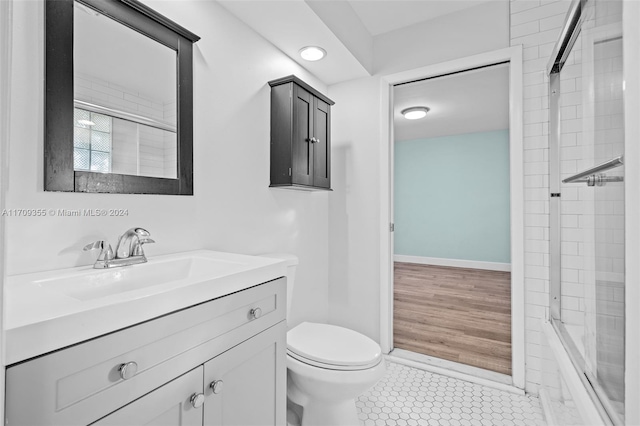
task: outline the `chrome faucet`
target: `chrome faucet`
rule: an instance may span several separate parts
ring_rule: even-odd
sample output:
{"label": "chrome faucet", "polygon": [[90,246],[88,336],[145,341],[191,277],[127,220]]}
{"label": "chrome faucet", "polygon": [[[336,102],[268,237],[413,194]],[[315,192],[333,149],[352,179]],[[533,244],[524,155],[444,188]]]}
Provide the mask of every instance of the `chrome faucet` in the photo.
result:
{"label": "chrome faucet", "polygon": [[82,249],[85,251],[96,249],[100,249],[101,251],[93,267],[99,269],[132,265],[147,262],[142,246],[144,244],[156,242],[150,238],[150,233],[146,230],[142,228],[131,228],[119,237],[115,253],[107,242],[102,240],[89,244]]}
{"label": "chrome faucet", "polygon": [[115,253],[116,259],[123,259],[138,256],[144,257],[144,253],[142,247],[143,244],[156,242],[150,238],[150,233],[146,230],[142,228],[131,228],[119,237]]}

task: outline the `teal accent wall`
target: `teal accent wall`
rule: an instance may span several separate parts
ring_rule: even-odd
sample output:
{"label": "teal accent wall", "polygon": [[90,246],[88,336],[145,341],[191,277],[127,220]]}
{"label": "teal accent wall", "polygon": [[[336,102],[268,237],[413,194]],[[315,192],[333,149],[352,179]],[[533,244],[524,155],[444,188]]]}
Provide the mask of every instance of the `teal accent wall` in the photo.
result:
{"label": "teal accent wall", "polygon": [[425,139],[395,142],[394,194],[395,254],[452,259],[510,263],[510,244],[509,191],[510,187],[509,164],[509,130],[500,130]]}

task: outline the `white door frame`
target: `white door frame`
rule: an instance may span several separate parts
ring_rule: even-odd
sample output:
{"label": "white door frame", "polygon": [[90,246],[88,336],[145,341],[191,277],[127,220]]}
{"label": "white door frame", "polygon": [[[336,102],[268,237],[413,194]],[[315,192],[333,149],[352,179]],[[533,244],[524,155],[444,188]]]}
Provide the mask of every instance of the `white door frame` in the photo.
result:
{"label": "white door frame", "polygon": [[[11,71],[12,67],[13,11],[13,0],[0,0],[0,39],[2,43],[0,47],[0,210],[5,209],[5,199],[8,182],[8,148],[10,136]],[[0,220],[0,418],[4,419],[5,381],[5,367],[4,308],[4,278],[6,271],[5,228],[5,217],[1,215]]]}
{"label": "white door frame", "polygon": [[516,387],[525,389],[525,324],[524,275],[524,189],[523,166],[523,85],[522,46],[515,46],[385,76],[381,77],[381,100],[380,119],[382,136],[380,147],[380,273],[381,280],[380,291],[380,340],[382,349],[386,354],[391,351],[393,343],[393,239],[389,228],[393,220],[392,214],[393,132],[393,86],[397,84],[466,70],[507,61],[510,63],[509,92],[510,178],[511,272],[511,324],[512,346],[512,384]]}

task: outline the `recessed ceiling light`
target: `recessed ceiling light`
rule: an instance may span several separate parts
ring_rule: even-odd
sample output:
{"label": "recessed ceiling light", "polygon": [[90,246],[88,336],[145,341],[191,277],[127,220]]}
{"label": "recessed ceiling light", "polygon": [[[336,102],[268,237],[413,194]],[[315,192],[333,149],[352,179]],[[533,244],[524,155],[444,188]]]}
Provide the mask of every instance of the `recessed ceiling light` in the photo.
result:
{"label": "recessed ceiling light", "polygon": [[327,53],[324,49],[316,46],[309,46],[302,48],[299,52],[302,58],[308,61],[316,61],[321,59],[325,57]]}
{"label": "recessed ceiling light", "polygon": [[419,107],[413,107],[407,108],[401,111],[401,114],[407,119],[411,120],[420,119],[426,116],[428,114],[426,113],[430,111],[430,108],[421,106],[417,106]]}

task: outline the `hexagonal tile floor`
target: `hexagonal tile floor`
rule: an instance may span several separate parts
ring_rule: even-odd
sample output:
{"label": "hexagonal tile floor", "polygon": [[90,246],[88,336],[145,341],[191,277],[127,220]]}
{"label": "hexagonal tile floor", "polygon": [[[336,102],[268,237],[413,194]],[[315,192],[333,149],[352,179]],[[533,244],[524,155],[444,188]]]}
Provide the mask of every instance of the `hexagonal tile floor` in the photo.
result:
{"label": "hexagonal tile floor", "polygon": [[546,425],[538,399],[534,397],[511,393],[387,361],[388,370],[386,376],[375,386],[356,400],[360,421],[366,426],[411,426],[436,425],[537,426]]}

